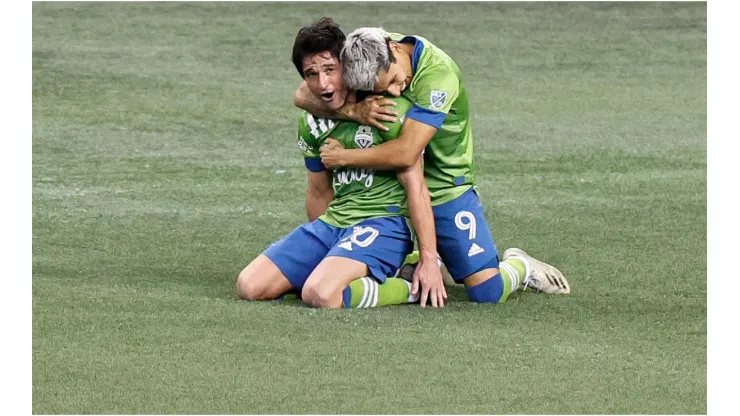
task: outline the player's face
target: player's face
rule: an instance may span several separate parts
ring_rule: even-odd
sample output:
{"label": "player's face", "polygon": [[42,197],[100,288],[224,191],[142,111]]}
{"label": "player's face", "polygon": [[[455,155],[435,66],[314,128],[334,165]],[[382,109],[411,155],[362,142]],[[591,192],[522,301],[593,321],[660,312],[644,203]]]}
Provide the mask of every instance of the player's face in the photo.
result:
{"label": "player's face", "polygon": [[341,66],[337,58],[333,56],[330,52],[326,51],[304,58],[303,63],[304,78],[311,92],[318,98],[325,102],[330,110],[335,110],[343,106],[346,100],[348,92],[343,83]]}
{"label": "player's face", "polygon": [[379,78],[375,85],[374,92],[379,93],[386,92],[397,97],[401,95],[410,84],[412,79],[410,70],[410,62],[406,62],[408,59],[401,53],[400,49],[396,44],[391,47],[397,62],[391,64],[388,70],[379,73]]}

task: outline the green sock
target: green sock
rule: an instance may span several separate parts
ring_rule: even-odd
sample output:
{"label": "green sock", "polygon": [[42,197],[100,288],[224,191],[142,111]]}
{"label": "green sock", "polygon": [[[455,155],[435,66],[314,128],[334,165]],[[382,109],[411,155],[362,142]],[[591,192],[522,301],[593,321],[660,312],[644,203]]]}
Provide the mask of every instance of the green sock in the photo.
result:
{"label": "green sock", "polygon": [[[344,291],[344,304],[345,308],[361,308],[387,306],[405,304],[414,302],[418,296],[411,297],[410,292],[411,284],[405,280],[400,278],[386,278],[385,284],[379,284],[376,280],[371,277],[363,277],[352,282]],[[349,298],[349,306],[346,305]]]}
{"label": "green sock", "polygon": [[526,268],[524,263],[521,259],[515,258],[509,258],[498,264],[504,285],[504,291],[498,303],[504,302],[508,297],[512,293],[520,288],[525,277],[526,273]]}
{"label": "green sock", "polygon": [[417,263],[419,262],[420,254],[418,250],[416,250],[407,255],[407,256],[403,263],[404,265],[407,264],[412,264]]}

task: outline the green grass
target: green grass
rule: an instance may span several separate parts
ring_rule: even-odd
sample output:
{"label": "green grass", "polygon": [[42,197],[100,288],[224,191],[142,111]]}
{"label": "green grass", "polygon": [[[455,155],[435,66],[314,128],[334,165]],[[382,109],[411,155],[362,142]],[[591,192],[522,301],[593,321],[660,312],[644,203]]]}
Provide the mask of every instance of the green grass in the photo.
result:
{"label": "green grass", "polygon": [[[33,3],[33,413],[283,413],[692,414],[707,413],[706,182],[706,3],[406,3],[402,4],[242,3]],[[452,289],[449,308],[432,310],[409,306],[357,311],[316,311],[295,303],[249,303],[235,300],[233,285],[237,272],[268,245],[304,221],[305,170],[294,140],[298,114],[290,99],[300,80],[288,57],[297,28],[323,15],[332,15],[346,31],[370,25],[427,36],[457,60],[465,74],[473,117],[480,188],[498,247],[520,246],[563,269],[574,289],[568,297],[522,294],[499,306],[469,304],[463,291]]]}

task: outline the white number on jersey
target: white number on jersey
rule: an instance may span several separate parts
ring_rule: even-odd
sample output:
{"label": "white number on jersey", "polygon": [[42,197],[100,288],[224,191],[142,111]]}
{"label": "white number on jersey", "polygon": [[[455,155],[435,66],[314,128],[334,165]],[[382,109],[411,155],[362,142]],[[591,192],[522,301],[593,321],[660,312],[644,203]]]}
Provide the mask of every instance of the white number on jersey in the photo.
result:
{"label": "white number on jersey", "polygon": [[367,227],[355,226],[353,232],[350,236],[344,238],[338,247],[351,251],[353,250],[352,242],[353,243],[362,248],[369,247],[379,235],[379,231],[371,227]]}
{"label": "white number on jersey", "polygon": [[455,224],[458,229],[465,231],[465,230],[469,231],[469,239],[472,240],[476,238],[476,221],[474,216],[471,212],[467,211],[461,211],[456,214],[455,219]]}
{"label": "white number on jersey", "polygon": [[311,130],[311,134],[317,139],[323,134],[325,133],[334,126],[333,120],[324,118],[314,118],[314,116],[310,114],[307,114],[307,122]]}
{"label": "white number on jersey", "polygon": [[371,227],[356,227],[353,234],[351,236],[351,241],[361,247],[367,247],[374,242],[374,240],[379,236],[379,231]]}

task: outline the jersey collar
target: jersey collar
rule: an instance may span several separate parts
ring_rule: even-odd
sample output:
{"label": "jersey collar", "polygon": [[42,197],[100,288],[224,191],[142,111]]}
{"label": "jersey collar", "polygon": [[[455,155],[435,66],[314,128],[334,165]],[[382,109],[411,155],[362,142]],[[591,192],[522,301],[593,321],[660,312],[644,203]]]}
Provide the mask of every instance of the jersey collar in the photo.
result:
{"label": "jersey collar", "polygon": [[400,43],[411,43],[415,44],[412,57],[412,70],[415,75],[417,68],[418,62],[423,52],[424,46],[422,41],[413,36],[406,36],[398,42]]}

